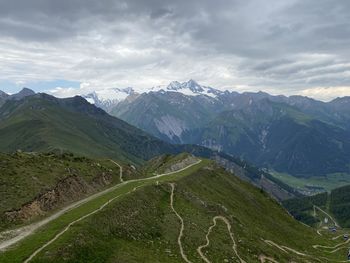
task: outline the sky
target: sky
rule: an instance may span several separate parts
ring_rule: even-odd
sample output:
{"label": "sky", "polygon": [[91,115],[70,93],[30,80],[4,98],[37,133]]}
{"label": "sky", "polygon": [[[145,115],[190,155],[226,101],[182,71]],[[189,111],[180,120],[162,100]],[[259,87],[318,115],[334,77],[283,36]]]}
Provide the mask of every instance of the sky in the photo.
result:
{"label": "sky", "polygon": [[220,89],[227,89],[241,92],[262,90],[272,94],[303,95],[326,101],[336,97],[350,95],[350,0],[344,0],[190,0],[99,0],[0,0],[0,89],[12,94],[25,86],[39,92],[53,92],[61,96],[69,96],[99,89],[133,87],[145,91],[154,86],[165,85],[174,80],[183,81],[194,79],[201,84]]}

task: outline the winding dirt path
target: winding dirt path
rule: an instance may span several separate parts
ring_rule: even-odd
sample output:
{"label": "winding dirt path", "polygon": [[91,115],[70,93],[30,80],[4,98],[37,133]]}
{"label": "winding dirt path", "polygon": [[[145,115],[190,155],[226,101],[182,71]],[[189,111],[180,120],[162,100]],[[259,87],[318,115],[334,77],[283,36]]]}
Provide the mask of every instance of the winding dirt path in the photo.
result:
{"label": "winding dirt path", "polygon": [[[109,204],[115,200],[136,190],[141,187],[143,185],[135,187],[132,190],[128,192],[117,196],[109,200],[97,209],[73,221],[65,228],[60,232],[52,239],[46,243],[41,247],[34,252],[29,258],[24,261],[24,263],[28,263],[29,262],[39,253],[44,249],[51,244],[67,231],[68,231],[71,226],[80,221],[100,211]],[[152,177],[147,178],[137,179],[127,181],[120,184],[118,185],[124,185],[127,183],[132,182],[145,181],[169,175],[180,172],[189,168],[201,162],[201,160],[198,160],[197,162],[187,166],[179,170],[167,173],[160,174]],[[188,263],[193,263],[189,261],[188,261]]]}
{"label": "winding dirt path", "polygon": [[[173,174],[183,171],[195,165],[199,164],[202,160],[199,159],[198,161],[176,171],[156,175],[152,177],[137,179],[128,180],[95,194],[74,203],[62,209],[56,213],[36,223],[14,230],[18,235],[7,240],[2,241],[0,244],[0,251],[5,250],[11,246],[17,243],[26,237],[32,234],[41,227],[52,221],[56,219],[65,213],[101,196],[117,189],[129,183],[134,182],[138,182],[147,181]],[[72,222],[68,225],[52,239],[46,243],[41,247],[34,252],[25,262],[27,263],[32,259],[41,251],[56,240],[63,234],[73,225],[78,222],[92,215],[101,210],[110,203],[116,199],[135,190],[142,186],[136,186],[133,190],[121,195],[115,197],[109,200],[97,209],[83,216]],[[122,174],[120,176],[122,179]]]}
{"label": "winding dirt path", "polygon": [[[71,204],[63,208],[57,212],[38,222],[16,229],[4,232],[11,232],[16,236],[13,236],[8,239],[4,240],[0,242],[0,251],[4,251],[9,247],[17,243],[31,234],[41,227],[56,219],[65,213],[82,205],[90,201],[110,192],[115,190],[125,184],[123,183],[112,186],[109,188],[78,201]],[[116,164],[121,168],[120,173],[122,173],[122,169],[120,165],[114,162]]]}
{"label": "winding dirt path", "polygon": [[280,263],[274,259],[273,258],[262,255],[259,256],[260,263],[271,262],[276,263]]}
{"label": "winding dirt path", "polygon": [[321,248],[322,249],[334,249],[331,251],[327,251],[327,253],[333,253],[343,248],[342,246],[348,244],[350,241],[350,239],[349,239],[344,242],[342,242],[334,246],[330,246],[318,245],[313,245],[313,248],[317,249]]}
{"label": "winding dirt path", "polygon": [[239,255],[237,249],[237,245],[235,241],[233,232],[231,230],[231,225],[228,219],[222,216],[215,216],[213,219],[213,225],[210,226],[206,235],[206,244],[203,245],[198,247],[197,250],[197,251],[203,260],[207,263],[212,263],[204,254],[202,251],[202,249],[207,247],[210,245],[210,241],[209,236],[212,230],[216,225],[217,224],[217,220],[222,220],[226,225],[231,239],[233,243],[233,245],[232,247],[235,253],[235,254],[240,261],[242,263],[246,263]]}
{"label": "winding dirt path", "polygon": [[[289,247],[286,246],[282,246],[277,244],[270,240],[264,240],[265,242],[271,246],[275,246],[276,247],[282,251],[286,253],[289,251],[300,256],[312,258],[313,261],[324,262],[326,261],[322,260],[323,259],[327,260],[326,262],[329,262],[330,260],[330,259],[322,257],[321,257],[322,259],[316,257],[313,255],[306,254],[298,251]],[[346,260],[342,261],[331,261],[334,262],[349,262]],[[342,248],[342,247],[339,248],[334,251],[329,252],[332,253],[333,253]],[[329,248],[333,248],[335,247],[331,247]],[[322,245],[321,247],[323,247]]]}
{"label": "winding dirt path", "polygon": [[110,160],[111,162],[119,167],[120,171],[120,177],[119,175],[120,179],[120,182],[123,183],[124,182],[123,177],[123,170],[121,165],[111,159]]}
{"label": "winding dirt path", "polygon": [[274,246],[283,251],[287,253],[289,253],[286,251],[289,251],[295,254],[302,256],[309,257],[313,257],[313,256],[303,253],[289,247],[281,245],[279,245],[274,242],[270,240],[264,240],[265,242],[266,243],[271,246]]}
{"label": "winding dirt path", "polygon": [[332,216],[330,215],[325,211],[319,207],[315,205],[314,206],[314,214],[316,217],[316,209],[320,211],[326,215],[332,222],[333,220],[334,225],[337,227],[339,227],[338,223],[334,220]]}
{"label": "winding dirt path", "polygon": [[337,236],[332,238],[332,240],[335,240],[341,238],[339,237],[344,237],[344,234],[339,235]]}
{"label": "winding dirt path", "polygon": [[185,262],[190,263],[192,263],[187,257],[185,253],[183,248],[181,239],[182,239],[184,228],[184,221],[182,217],[178,214],[174,207],[174,195],[175,185],[174,183],[170,183],[171,188],[170,205],[172,210],[178,218],[180,220],[181,226],[177,242],[179,246],[181,256]]}
{"label": "winding dirt path", "polygon": [[65,228],[60,232],[52,239],[34,252],[29,258],[24,261],[24,263],[28,263],[29,262],[39,253],[44,249],[55,241],[67,231],[68,231],[71,226],[80,221],[100,211],[109,204],[115,200],[123,196],[135,191],[142,186],[136,186],[138,187],[134,187],[133,190],[115,197],[109,200],[97,209],[72,222]]}
{"label": "winding dirt path", "polygon": [[84,219],[100,211],[110,203],[115,200],[127,194],[136,190],[137,188],[136,186],[134,189],[124,194],[122,194],[113,198],[109,200],[97,209],[79,218],[80,219],[75,220],[70,223],[60,232],[52,239],[46,243],[38,249],[33,253],[32,253],[30,257],[25,260],[24,263],[28,263],[29,262],[39,253],[55,241],[67,231],[69,230],[71,226]]}

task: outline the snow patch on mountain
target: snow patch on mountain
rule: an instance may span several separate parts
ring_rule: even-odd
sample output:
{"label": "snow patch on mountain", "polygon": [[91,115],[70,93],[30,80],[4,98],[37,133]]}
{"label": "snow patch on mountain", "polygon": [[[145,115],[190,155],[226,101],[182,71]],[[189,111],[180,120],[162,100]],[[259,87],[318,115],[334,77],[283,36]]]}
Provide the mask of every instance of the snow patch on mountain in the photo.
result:
{"label": "snow patch on mountain", "polygon": [[188,96],[193,96],[204,95],[215,98],[219,95],[224,93],[224,91],[220,91],[220,90],[205,86],[200,85],[195,81],[191,79],[189,81],[181,83],[177,81],[175,81],[171,82],[168,86],[158,86],[154,87],[149,91],[158,92],[156,91],[162,92],[166,92],[168,91],[173,92],[178,92]]}
{"label": "snow patch on mountain", "polygon": [[108,112],[120,102],[124,100],[130,95],[136,94],[132,87],[128,87],[123,89],[117,88],[103,89],[94,91],[88,94],[82,95],[89,103],[94,104],[98,107],[102,108]]}
{"label": "snow patch on mountain", "polygon": [[135,90],[131,87],[123,88],[110,88],[100,89],[84,94],[79,94],[83,97],[90,103],[95,105],[103,109],[108,112],[111,112],[114,107],[121,102],[127,99],[143,93],[156,92],[164,93],[169,92],[177,92],[182,94],[186,96],[202,96],[204,95],[211,98],[215,98],[220,95],[224,94],[228,91],[222,91],[211,87],[203,86],[199,84],[195,81],[191,79],[189,81],[180,83],[179,81],[174,81],[167,85],[153,87],[147,90]]}

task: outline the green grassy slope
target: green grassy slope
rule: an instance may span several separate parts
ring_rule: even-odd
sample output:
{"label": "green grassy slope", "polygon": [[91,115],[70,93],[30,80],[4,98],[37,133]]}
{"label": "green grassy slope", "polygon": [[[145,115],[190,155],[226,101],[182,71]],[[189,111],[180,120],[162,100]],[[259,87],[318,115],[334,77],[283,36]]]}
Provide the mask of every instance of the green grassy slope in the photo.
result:
{"label": "green grassy slope", "polygon": [[[15,211],[27,204],[36,200],[51,191],[51,200],[45,200],[41,198],[41,206],[40,210],[44,213],[102,189],[107,186],[119,183],[119,168],[109,160],[104,160],[92,159],[67,153],[60,155],[49,153],[22,153],[18,152],[13,154],[0,154],[0,193],[1,197],[0,206],[0,230],[11,225],[20,223],[31,219],[36,216],[29,216],[29,210],[26,217],[22,219],[18,218],[10,219],[5,213],[11,211]],[[72,186],[69,190],[69,184]]]}
{"label": "green grassy slope", "polygon": [[330,191],[336,188],[350,184],[350,173],[337,173],[329,174],[322,176],[316,176],[305,178],[307,177],[295,177],[289,174],[285,173],[280,173],[273,171],[269,171],[272,176],[297,190],[302,193],[305,193],[305,195],[311,195],[326,191]]}
{"label": "green grassy slope", "polygon": [[350,185],[342,187],[341,187],[334,190],[330,194],[329,207],[330,212],[333,214],[337,221],[341,226],[350,228]]}
{"label": "green grassy slope", "polygon": [[141,187],[157,183],[157,182],[161,183],[164,181],[175,180],[188,175],[209,163],[204,159],[201,163],[192,166],[185,170],[162,177],[156,178],[146,178],[134,181],[130,181],[112,188],[112,191],[109,191],[88,202],[83,204],[76,208],[67,212],[43,227],[39,231],[20,242],[16,247],[0,254],[0,262],[21,262],[37,249],[50,240],[70,223],[94,211],[106,203],[110,204],[111,200],[115,201],[123,198]]}
{"label": "green grassy slope", "polygon": [[[205,244],[205,236],[215,216],[225,217],[231,226],[238,255],[247,262],[261,262],[258,258],[264,255],[273,258],[279,262],[334,262],[344,259],[347,247],[343,248],[337,253],[327,253],[312,247],[316,244],[331,245],[338,243],[327,238],[317,235],[315,230],[301,224],[288,215],[282,207],[265,193],[210,163],[204,163],[172,177],[162,178],[159,184],[150,180],[145,187],[136,190],[112,203],[100,212],[76,224],[58,239],[38,254],[31,262],[183,262],[177,241],[180,228],[180,221],[170,207],[171,188],[168,182],[175,182],[174,201],[174,208],[184,221],[184,229],[182,241],[184,252],[191,262],[203,262],[196,250],[201,245]],[[213,262],[239,262],[237,256],[232,248],[233,242],[228,233],[226,226],[221,220],[209,236],[211,244],[202,251]],[[66,216],[40,233],[33,236],[16,248],[1,255],[0,262],[20,262],[35,246],[55,233],[58,224],[66,224]],[[138,184],[132,183],[116,191],[130,191]],[[87,209],[96,204],[91,204],[80,209]]]}
{"label": "green grassy slope", "polygon": [[334,189],[329,193],[322,193],[314,196],[292,199],[284,201],[283,204],[297,219],[305,223],[309,224],[313,224],[319,222],[319,218],[314,219],[313,214],[314,213],[313,208],[314,205],[320,207],[335,219],[335,220],[341,227],[346,228],[350,228],[350,185],[349,185]]}
{"label": "green grassy slope", "polygon": [[222,112],[202,127],[184,132],[183,141],[187,143],[193,143],[216,149],[226,153],[241,157],[246,160],[251,162],[260,167],[268,167],[280,172],[285,172],[297,177],[305,177],[322,176],[332,173],[349,173],[350,139],[349,133],[345,130],[318,120],[302,112],[296,108],[285,104],[272,102],[268,100],[263,100],[239,110],[231,110]]}
{"label": "green grassy slope", "polygon": [[7,101],[0,109],[0,150],[4,152],[10,152],[20,149],[27,151],[70,151],[78,154],[96,157],[112,157],[121,160],[127,160],[140,163],[144,160],[165,152],[175,152],[175,147],[163,142],[120,120],[109,115],[103,111],[90,104],[81,97],[77,97],[65,99],[58,99],[45,94],[38,94],[18,101]]}
{"label": "green grassy slope", "polygon": [[[67,151],[94,158],[113,158],[125,162],[131,162],[135,164],[141,164],[146,160],[165,153],[169,154],[188,152],[202,157],[209,158],[219,154],[203,147],[194,145],[172,145],[155,138],[121,120],[109,115],[80,97],[64,99],[58,99],[46,94],[37,94],[18,101],[8,101],[0,109],[0,152],[11,152],[21,149],[25,151],[54,152],[59,153]],[[225,154],[219,153],[225,158]]]}

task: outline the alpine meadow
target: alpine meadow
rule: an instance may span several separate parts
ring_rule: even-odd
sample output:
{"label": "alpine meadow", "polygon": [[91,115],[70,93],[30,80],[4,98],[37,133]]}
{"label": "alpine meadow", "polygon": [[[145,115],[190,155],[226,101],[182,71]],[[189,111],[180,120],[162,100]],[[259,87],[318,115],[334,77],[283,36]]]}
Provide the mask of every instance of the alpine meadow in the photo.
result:
{"label": "alpine meadow", "polygon": [[0,263],[306,263],[327,263],[350,262],[350,1],[315,0],[234,0],[174,0],[60,0],[0,0]]}

